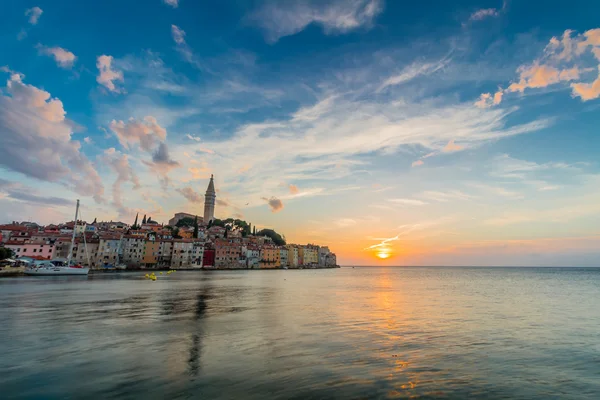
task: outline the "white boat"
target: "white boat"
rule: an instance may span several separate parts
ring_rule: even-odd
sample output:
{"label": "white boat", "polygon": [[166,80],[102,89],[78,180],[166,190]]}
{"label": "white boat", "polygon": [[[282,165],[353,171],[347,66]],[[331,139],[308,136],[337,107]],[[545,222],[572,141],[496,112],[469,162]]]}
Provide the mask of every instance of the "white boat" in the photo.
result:
{"label": "white boat", "polygon": [[72,265],[71,263],[73,254],[73,250],[75,241],[76,229],[79,211],[79,200],[77,200],[76,207],[75,220],[70,250],[66,263],[58,261],[45,261],[33,263],[23,271],[26,275],[43,276],[77,275],[88,275],[90,269],[77,265]]}

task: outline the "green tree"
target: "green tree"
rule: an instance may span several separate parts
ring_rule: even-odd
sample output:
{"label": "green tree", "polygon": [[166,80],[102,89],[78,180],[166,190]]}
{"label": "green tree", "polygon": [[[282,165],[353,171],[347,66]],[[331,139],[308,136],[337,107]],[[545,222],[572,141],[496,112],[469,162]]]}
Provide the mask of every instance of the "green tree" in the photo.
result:
{"label": "green tree", "polygon": [[132,229],[137,229],[138,218],[138,214],[140,213],[136,213],[136,217],[133,225],[131,228]]}
{"label": "green tree", "polygon": [[95,225],[97,222],[97,218],[95,218],[92,224]]}
{"label": "green tree", "polygon": [[152,220],[150,216],[149,215],[146,222],[149,223],[156,222]]}
{"label": "green tree", "polygon": [[276,245],[281,246],[286,244],[286,242],[284,238],[279,234],[273,230],[271,229],[261,229],[257,234],[257,236],[266,236],[271,238]]}
{"label": "green tree", "polygon": [[256,226],[254,226],[253,229],[253,235],[256,236]]}
{"label": "green tree", "polygon": [[144,215],[142,222],[142,224],[146,224],[147,222],[146,215]]}
{"label": "green tree", "polygon": [[194,238],[198,238],[199,229],[198,225],[198,222],[197,215],[194,220],[194,229],[193,236]]}
{"label": "green tree", "polygon": [[189,217],[186,217],[179,220],[176,225],[178,227],[193,227],[198,222],[194,219]]}
{"label": "green tree", "polygon": [[179,234],[179,228],[175,228],[172,230],[172,234],[173,238],[177,239],[181,239],[182,238]]}
{"label": "green tree", "polygon": [[0,260],[4,260],[13,257],[14,255],[13,251],[11,249],[3,247],[0,247]]}

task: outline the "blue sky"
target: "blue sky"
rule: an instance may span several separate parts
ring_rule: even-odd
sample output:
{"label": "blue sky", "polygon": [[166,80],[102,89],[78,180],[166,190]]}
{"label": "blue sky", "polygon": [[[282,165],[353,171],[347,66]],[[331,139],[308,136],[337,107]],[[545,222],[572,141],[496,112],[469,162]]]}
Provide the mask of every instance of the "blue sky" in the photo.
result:
{"label": "blue sky", "polygon": [[600,109],[600,29],[597,18],[600,6],[596,1],[554,2],[499,1],[409,2],[376,0],[270,1],[225,1],[213,4],[188,0],[108,1],[14,1],[0,4],[0,144],[5,150],[0,162],[0,207],[5,221],[35,219],[45,223],[70,219],[74,198],[82,198],[84,218],[132,220],[138,211],[165,223],[175,211],[201,212],[208,176],[215,173],[219,217],[235,216],[284,232],[290,241],[329,244],[345,264],[434,265],[593,265],[598,261],[600,238],[600,139],[598,132]]}

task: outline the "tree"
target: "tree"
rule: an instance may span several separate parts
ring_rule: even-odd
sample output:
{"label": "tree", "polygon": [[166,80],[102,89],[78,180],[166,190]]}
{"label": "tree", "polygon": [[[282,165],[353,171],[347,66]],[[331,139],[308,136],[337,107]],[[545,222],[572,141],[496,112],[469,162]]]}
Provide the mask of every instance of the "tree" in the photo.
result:
{"label": "tree", "polygon": [[194,219],[189,217],[186,217],[179,220],[176,225],[178,227],[194,227],[197,222],[198,221]]}
{"label": "tree", "polygon": [[146,224],[147,222],[146,215],[144,215],[142,222],[142,224]]}
{"label": "tree", "polygon": [[152,220],[150,216],[148,217],[146,222],[149,223],[156,222]]}
{"label": "tree", "polygon": [[4,260],[13,257],[14,254],[12,250],[8,248],[0,247],[0,260]]}
{"label": "tree", "polygon": [[253,229],[253,235],[256,236],[256,226],[254,226]]}
{"label": "tree", "polygon": [[138,214],[140,213],[136,213],[136,216],[135,221],[132,227],[130,228],[134,229],[137,229],[138,218]]}
{"label": "tree", "polygon": [[97,222],[97,218],[94,218],[94,220],[92,224],[95,225]]}
{"label": "tree", "polygon": [[194,220],[194,229],[193,236],[194,238],[198,238],[199,229],[198,226],[198,222],[197,215]]}
{"label": "tree", "polygon": [[259,236],[266,236],[271,238],[276,245],[281,246],[286,244],[286,242],[282,236],[273,230],[271,229],[263,229],[256,234]]}
{"label": "tree", "polygon": [[179,234],[179,230],[178,228],[174,228],[172,231],[172,234],[173,238],[177,239],[181,239],[182,238]]}
{"label": "tree", "polygon": [[227,239],[228,238],[228,234],[229,230],[227,229],[226,229],[224,234],[224,238]]}
{"label": "tree", "polygon": [[213,220],[210,220],[208,223],[207,228],[211,228],[213,225]]}

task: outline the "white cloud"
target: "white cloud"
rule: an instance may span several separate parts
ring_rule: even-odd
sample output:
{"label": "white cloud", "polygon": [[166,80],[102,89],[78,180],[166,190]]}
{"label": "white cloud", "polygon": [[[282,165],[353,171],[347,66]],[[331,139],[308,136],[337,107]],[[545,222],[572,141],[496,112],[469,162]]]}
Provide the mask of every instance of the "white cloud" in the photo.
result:
{"label": "white cloud", "polygon": [[94,143],[91,137],[85,137],[84,139],[84,143],[88,144],[92,144]]}
{"label": "white cloud", "polygon": [[115,84],[115,82],[124,82],[123,72],[118,70],[114,69],[112,65],[113,61],[113,56],[102,55],[97,58],[97,67],[99,71],[99,74],[97,78],[97,82],[105,87],[110,91],[114,93],[122,93],[125,91],[121,88],[118,88]]}
{"label": "white cloud", "polygon": [[60,99],[52,98],[50,93],[23,82],[23,75],[12,73],[5,86],[0,92],[0,145],[3,150],[0,164],[6,168],[40,180],[60,183],[82,195],[93,196],[100,203],[103,199],[104,188],[101,179],[91,162],[80,150],[80,143],[71,138],[75,124],[65,118],[66,112]]}
{"label": "white cloud", "polygon": [[164,3],[171,6],[171,7],[176,8],[177,8],[179,4],[179,0],[163,0]]}
{"label": "white cloud", "polygon": [[77,58],[74,53],[60,47],[47,47],[40,44],[36,47],[39,53],[45,55],[53,57],[57,64],[62,68],[68,69],[72,67]]}
{"label": "white cloud", "polygon": [[176,44],[185,44],[185,37],[186,33],[176,25],[172,25],[171,27],[171,31],[172,37]]}
{"label": "white cloud", "polygon": [[414,161],[411,165],[412,167],[416,167],[424,165],[424,161],[422,160],[416,160],[418,161]]}
{"label": "white cloud", "polygon": [[381,84],[376,92],[380,92],[386,88],[391,86],[395,86],[412,80],[423,75],[430,75],[442,69],[449,64],[451,58],[446,58],[434,63],[415,63],[403,69],[398,75],[394,75],[388,78]]}
{"label": "white cloud", "polygon": [[249,20],[260,26],[265,33],[266,40],[271,43],[277,42],[280,38],[298,33],[313,23],[320,25],[326,34],[339,34],[362,28],[368,28],[372,26],[375,18],[383,9],[383,3],[379,0],[325,0],[317,2],[302,0],[293,2],[268,2],[254,14],[250,16]]}
{"label": "white cloud", "polygon": [[197,136],[194,136],[190,134],[186,134],[186,137],[191,140],[198,142],[202,141],[201,140],[201,138]]}
{"label": "white cloud", "polygon": [[125,149],[130,149],[132,145],[138,144],[144,151],[148,152],[152,151],[157,143],[166,140],[167,132],[165,128],[161,127],[155,117],[151,116],[145,116],[141,122],[133,118],[126,122],[113,120],[108,127],[115,133],[120,143]]}
{"label": "white cloud", "polygon": [[482,20],[486,18],[492,17],[496,17],[500,15],[499,10],[498,10],[494,8],[489,8],[487,9],[481,9],[474,12],[470,15],[469,20],[472,21],[477,21]]}
{"label": "white cloud", "polygon": [[43,12],[44,11],[40,8],[36,6],[25,11],[25,16],[29,16],[29,23],[33,25],[35,25],[39,22],[39,18],[40,18]]}
{"label": "white cloud", "polygon": [[395,198],[393,199],[388,199],[388,201],[397,204],[402,205],[421,206],[426,205],[429,203],[419,200],[415,199],[399,198]]}
{"label": "white cloud", "polygon": [[424,198],[431,201],[443,202],[447,202],[453,200],[470,200],[474,199],[474,196],[470,195],[458,190],[451,190],[447,191],[425,191],[418,196]]}

